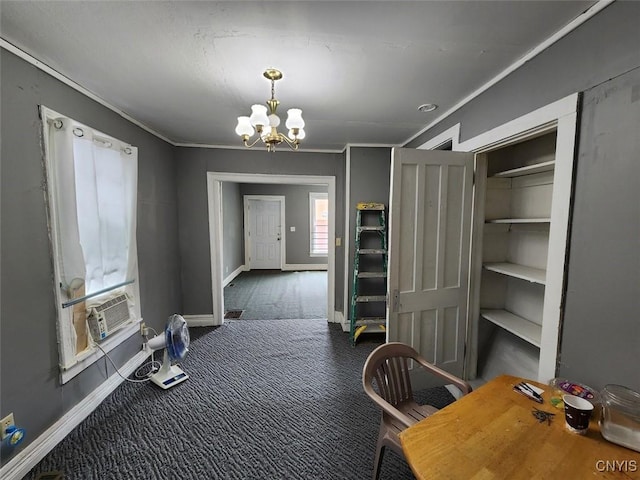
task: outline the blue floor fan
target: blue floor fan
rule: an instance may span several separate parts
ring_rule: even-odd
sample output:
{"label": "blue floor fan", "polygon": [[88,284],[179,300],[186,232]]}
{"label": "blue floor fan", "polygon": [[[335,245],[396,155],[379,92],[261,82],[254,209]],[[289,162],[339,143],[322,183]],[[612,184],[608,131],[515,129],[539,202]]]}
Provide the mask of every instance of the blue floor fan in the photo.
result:
{"label": "blue floor fan", "polygon": [[165,348],[162,366],[156,373],[151,376],[151,381],[162,388],[167,389],[186,380],[189,376],[178,366],[173,363],[183,359],[188,351],[190,339],[187,323],[181,315],[173,314],[168,320],[163,334],[158,335],[149,340],[148,347],[153,351]]}

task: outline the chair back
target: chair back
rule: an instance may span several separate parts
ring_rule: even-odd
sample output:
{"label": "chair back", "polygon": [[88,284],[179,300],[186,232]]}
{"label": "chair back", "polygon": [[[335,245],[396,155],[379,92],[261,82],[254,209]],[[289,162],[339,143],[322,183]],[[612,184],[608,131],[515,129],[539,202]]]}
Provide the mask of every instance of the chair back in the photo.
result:
{"label": "chair back", "polygon": [[400,405],[409,401],[413,401],[409,365],[409,360],[418,358],[419,354],[410,346],[399,342],[390,342],[377,347],[368,358],[363,369],[363,384],[366,391],[375,386],[376,391],[385,401],[394,406]]}

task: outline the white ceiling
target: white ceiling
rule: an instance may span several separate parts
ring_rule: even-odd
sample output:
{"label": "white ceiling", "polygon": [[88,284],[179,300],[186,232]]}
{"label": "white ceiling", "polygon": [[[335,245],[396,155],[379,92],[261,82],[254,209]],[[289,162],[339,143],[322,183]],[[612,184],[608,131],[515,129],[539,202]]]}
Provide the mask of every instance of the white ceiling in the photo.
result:
{"label": "white ceiling", "polygon": [[[70,79],[173,143],[230,146],[241,145],[234,132],[237,115],[249,115],[251,103],[262,103],[270,97],[270,85],[261,72],[272,66],[284,72],[284,78],[275,84],[282,117],[290,107],[301,107],[306,123],[305,149],[342,150],[346,143],[375,144],[403,144],[425,126],[521,58],[596,2],[592,1],[312,1],[283,2],[259,1],[8,1],[0,1],[1,37]],[[440,109],[430,113],[417,112],[418,104],[437,103]]]}

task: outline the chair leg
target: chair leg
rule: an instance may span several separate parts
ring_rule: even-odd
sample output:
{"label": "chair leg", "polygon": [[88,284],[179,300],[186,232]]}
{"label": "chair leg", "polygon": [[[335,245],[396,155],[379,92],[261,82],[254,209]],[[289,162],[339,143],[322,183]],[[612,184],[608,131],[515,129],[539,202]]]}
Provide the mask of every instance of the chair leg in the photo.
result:
{"label": "chair leg", "polygon": [[373,477],[372,475],[373,480],[378,480],[380,472],[380,468],[382,463],[384,453],[386,447],[384,443],[384,436],[381,434],[378,440],[376,448],[376,452],[374,462]]}

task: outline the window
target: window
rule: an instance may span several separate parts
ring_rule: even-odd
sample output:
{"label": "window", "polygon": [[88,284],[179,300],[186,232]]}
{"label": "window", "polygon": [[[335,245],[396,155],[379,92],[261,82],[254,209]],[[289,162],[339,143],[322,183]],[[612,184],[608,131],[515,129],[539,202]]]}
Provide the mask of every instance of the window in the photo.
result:
{"label": "window", "polygon": [[92,308],[116,297],[121,299],[119,322],[109,321],[109,334],[99,345],[105,351],[111,350],[138,330],[137,324],[140,319],[136,240],[137,174],[137,149],[46,108],[41,106],[45,147],[49,220],[53,256],[58,322],[57,328],[61,374],[63,384],[103,355],[90,332],[87,317]]}
{"label": "window", "polygon": [[322,193],[312,192],[309,194],[310,202],[310,256],[328,256],[328,193]]}

